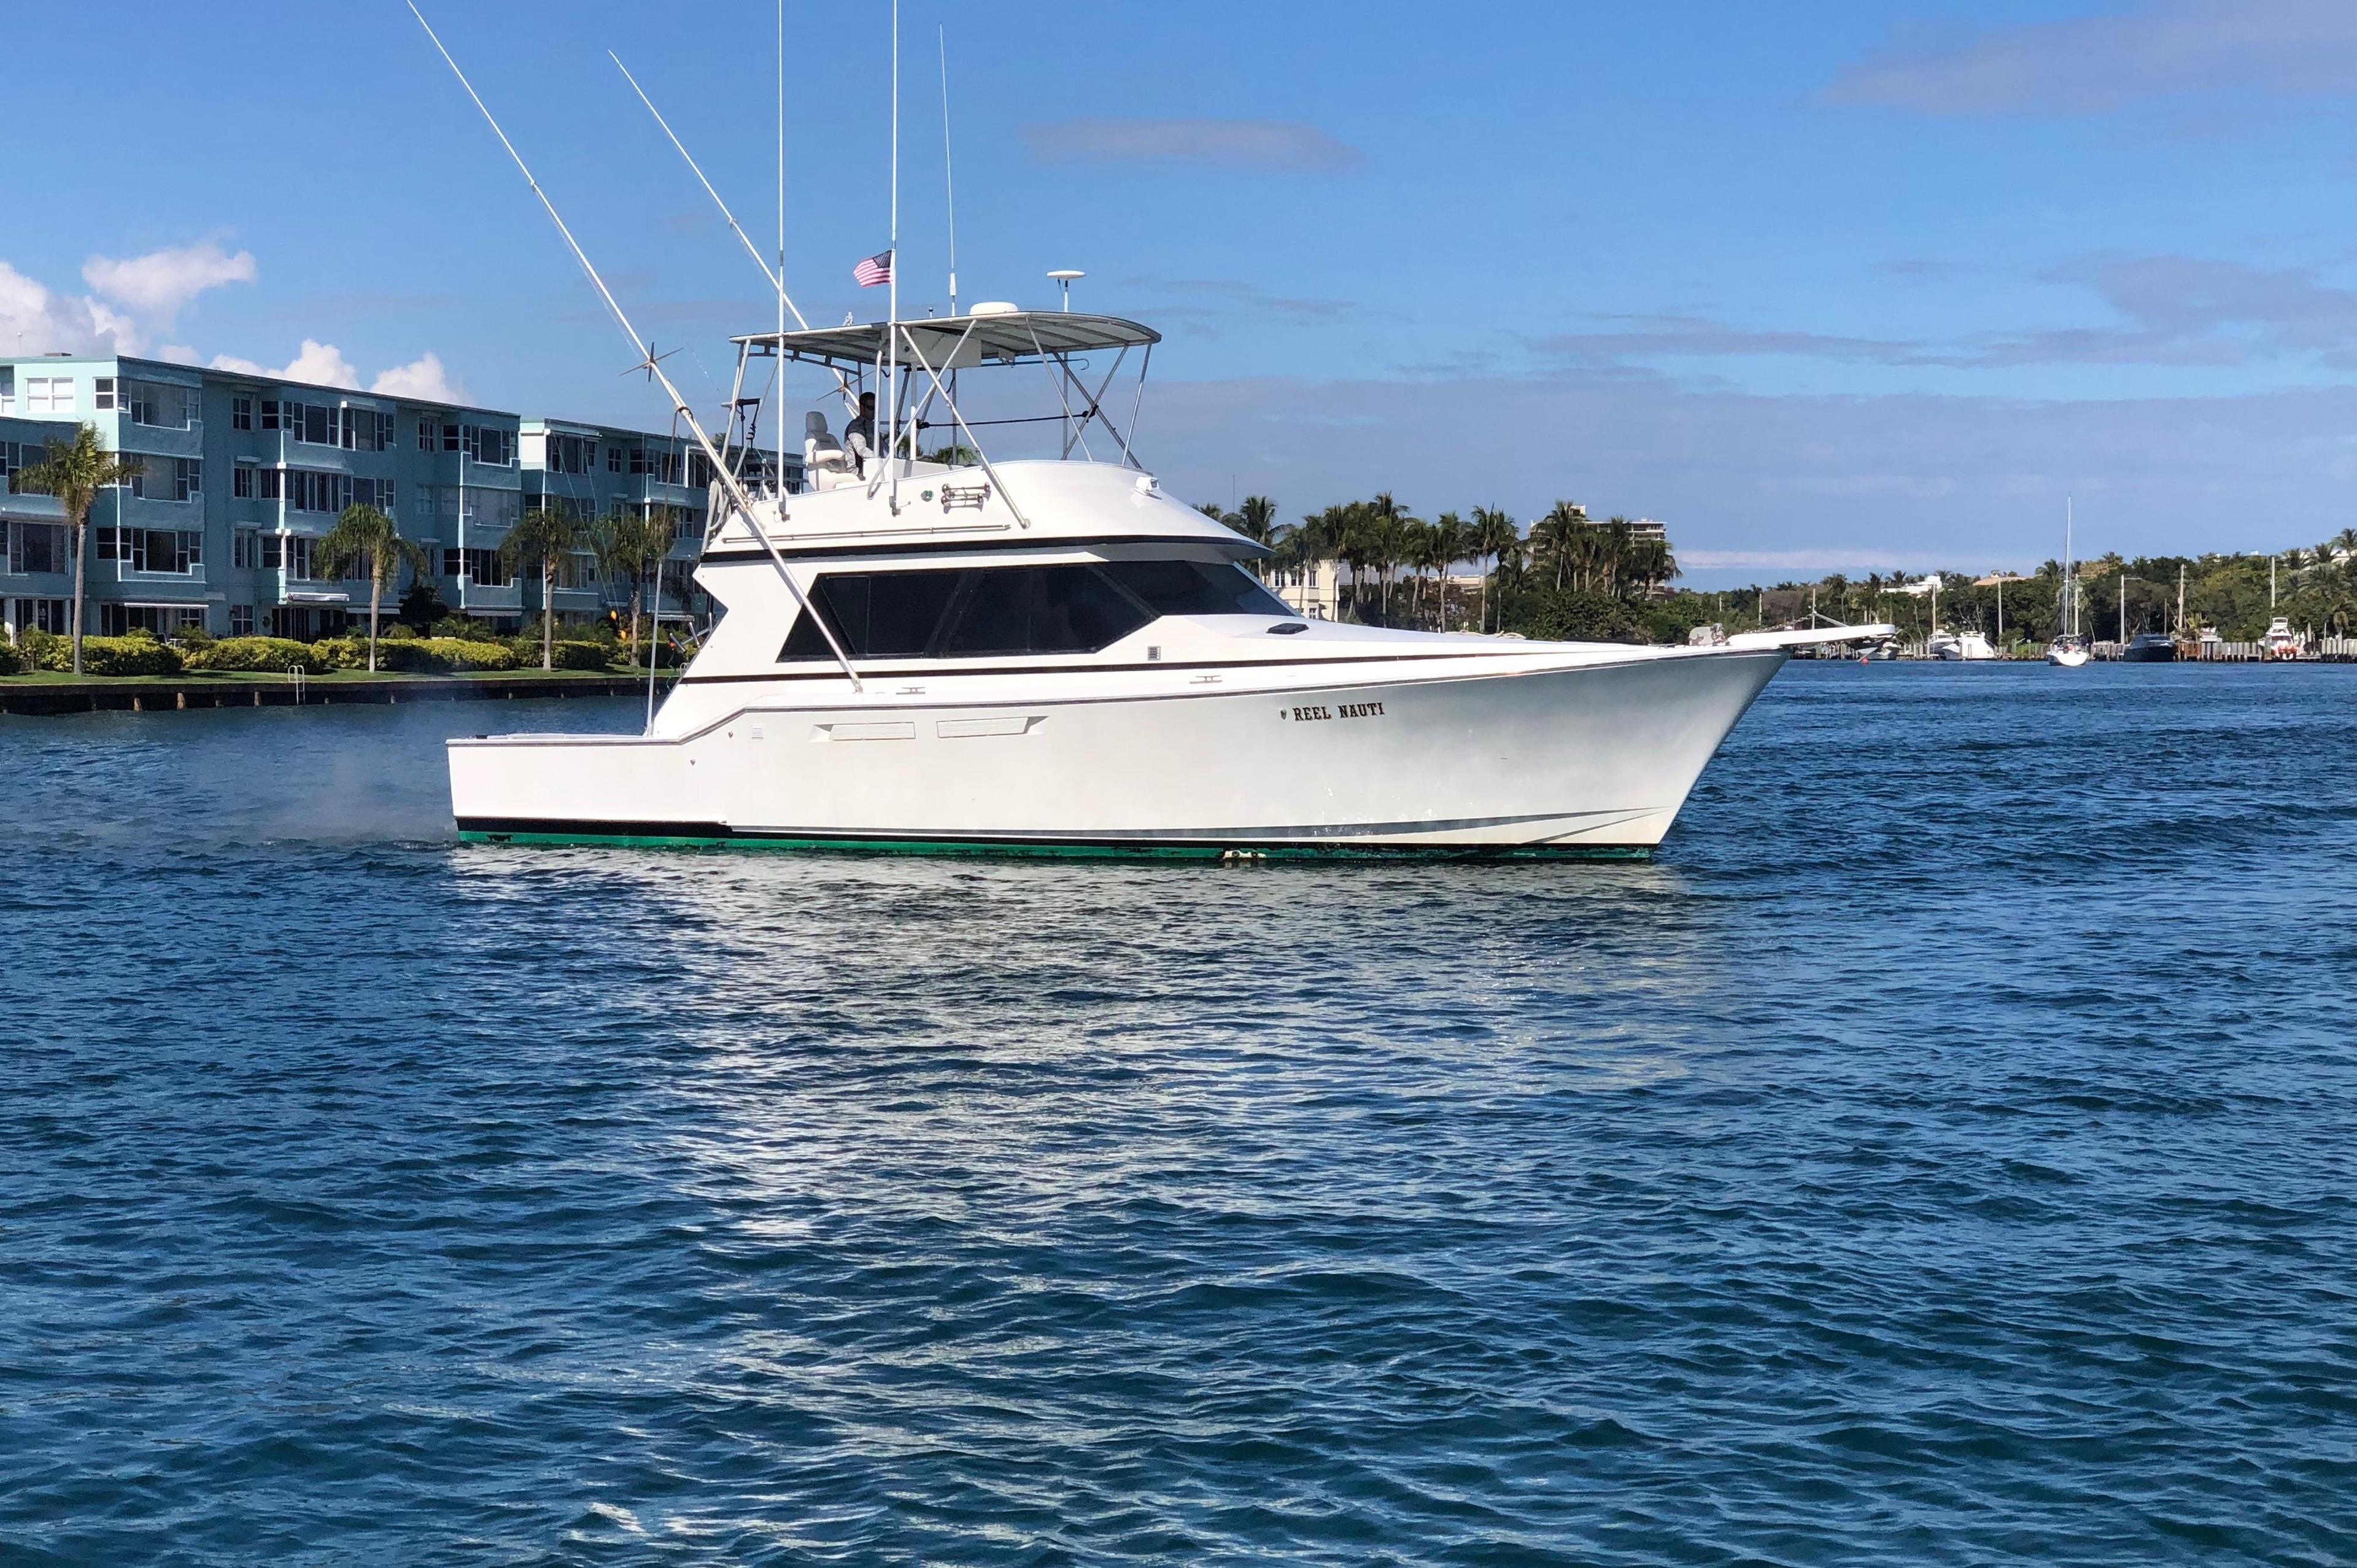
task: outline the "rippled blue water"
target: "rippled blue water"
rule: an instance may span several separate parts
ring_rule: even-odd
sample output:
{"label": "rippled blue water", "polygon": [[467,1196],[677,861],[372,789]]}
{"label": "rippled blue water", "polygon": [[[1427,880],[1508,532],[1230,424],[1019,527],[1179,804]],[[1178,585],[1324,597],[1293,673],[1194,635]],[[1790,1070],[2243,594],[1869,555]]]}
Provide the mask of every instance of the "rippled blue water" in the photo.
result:
{"label": "rippled blue water", "polygon": [[437,742],[485,724],[629,727],[630,703],[203,713],[0,722],[12,832],[0,903],[0,1557],[18,1563],[1953,1563],[2349,1562],[2357,1532],[2357,1050],[2350,1037],[2357,956],[2357,671],[1793,666],[1715,764],[1663,857],[1651,865],[1167,866],[767,857],[454,845]]}

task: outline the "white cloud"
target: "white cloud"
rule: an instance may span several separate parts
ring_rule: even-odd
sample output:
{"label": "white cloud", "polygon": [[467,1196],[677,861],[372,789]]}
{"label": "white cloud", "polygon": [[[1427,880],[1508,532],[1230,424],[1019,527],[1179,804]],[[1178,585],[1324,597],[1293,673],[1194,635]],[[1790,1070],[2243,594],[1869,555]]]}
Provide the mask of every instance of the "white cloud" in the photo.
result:
{"label": "white cloud", "polygon": [[384,371],[375,378],[370,388],[372,392],[452,403],[463,403],[468,401],[463,388],[449,377],[443,363],[436,355],[429,351],[413,362]]}
{"label": "white cloud", "polygon": [[358,391],[361,384],[359,372],[336,347],[306,338],[296,359],[284,368],[271,369],[251,360],[227,355],[215,355],[210,367],[260,378],[348,388]]}
{"label": "white cloud", "polygon": [[0,352],[40,355],[51,351],[136,353],[143,344],[136,328],[128,318],[94,299],[56,293],[0,260]]}
{"label": "white cloud", "polygon": [[231,283],[254,281],[258,274],[254,258],[249,251],[228,254],[216,243],[210,242],[182,248],[161,250],[124,261],[94,254],[83,266],[82,278],[96,293],[159,325],[168,325],[182,306],[202,292]]}
{"label": "white cloud", "polygon": [[2123,12],[2006,26],[1964,39],[1885,52],[1849,68],[1827,91],[1829,100],[1939,115],[2104,113],[2139,101],[2233,93],[2299,96],[2346,95],[2357,67],[2357,13],[2342,0],[2157,0]]}

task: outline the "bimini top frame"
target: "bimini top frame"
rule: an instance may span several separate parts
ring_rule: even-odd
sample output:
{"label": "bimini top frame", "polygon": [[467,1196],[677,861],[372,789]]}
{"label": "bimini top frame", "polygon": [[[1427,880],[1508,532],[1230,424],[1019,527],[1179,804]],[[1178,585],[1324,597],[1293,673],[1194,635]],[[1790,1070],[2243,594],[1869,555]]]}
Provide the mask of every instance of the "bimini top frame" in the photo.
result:
{"label": "bimini top frame", "polygon": [[[1138,467],[1131,446],[1152,349],[1162,335],[1128,318],[1067,311],[1033,312],[985,305],[968,315],[738,336],[738,381],[741,390],[749,360],[766,358],[822,367],[834,373],[847,403],[853,402],[853,385],[873,372],[894,391],[884,422],[897,435],[899,461],[878,466],[893,486],[896,513],[899,473],[914,453],[913,439],[928,424],[953,425],[981,467],[992,472],[992,462],[974,432],[976,424],[1059,423],[1062,426],[1061,455],[1095,460],[1087,442],[1087,426],[1098,423],[1119,446],[1119,461]],[[1040,418],[968,421],[957,404],[956,372],[1028,364],[1042,365],[1059,398],[1061,412]],[[1122,430],[1102,402],[1133,349],[1142,350],[1129,432]],[[1094,370],[1081,355],[1115,349],[1114,360],[1091,386],[1083,373]],[[913,367],[929,385],[887,373],[894,366]],[[951,416],[945,421],[926,419],[937,399]]]}
{"label": "bimini top frame", "polygon": [[[920,352],[935,371],[1055,360],[1098,350],[1151,347],[1162,335],[1140,323],[1114,317],[1066,312],[1004,312],[909,320],[897,323],[904,346]],[[782,352],[787,360],[848,371],[867,367],[886,357],[890,324],[881,322],[736,337],[735,341],[759,353]]]}

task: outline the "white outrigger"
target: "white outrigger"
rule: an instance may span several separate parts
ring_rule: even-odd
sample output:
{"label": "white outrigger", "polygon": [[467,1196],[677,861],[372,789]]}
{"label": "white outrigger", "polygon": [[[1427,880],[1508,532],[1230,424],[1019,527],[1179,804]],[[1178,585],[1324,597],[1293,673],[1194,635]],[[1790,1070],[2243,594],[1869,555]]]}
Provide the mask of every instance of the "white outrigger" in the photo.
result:
{"label": "white outrigger", "polygon": [[[533,189],[714,469],[711,519],[694,580],[726,612],[640,735],[518,735],[452,740],[447,752],[456,825],[468,841],[1197,857],[1418,854],[1643,856],[1661,841],[1716,748],[1796,645],[1888,637],[1888,625],[1749,635],[1719,647],[1659,648],[1403,631],[1304,619],[1241,566],[1267,551],[1168,495],[1134,450],[1102,400],[1130,353],[1138,353],[1139,399],[1155,331],[1117,317],[978,305],[963,315],[754,334],[738,338],[737,394],[753,361],[786,368],[823,371],[822,399],[880,393],[873,455],[845,451],[817,413],[806,416],[805,489],[791,494],[737,424],[738,396],[721,442],[708,435],[534,181]],[[1026,371],[1050,380],[1060,409],[1038,420],[969,421],[959,382]],[[974,424],[1056,424],[1056,457],[994,462]],[[954,435],[949,462],[920,458],[915,435],[927,428]]]}

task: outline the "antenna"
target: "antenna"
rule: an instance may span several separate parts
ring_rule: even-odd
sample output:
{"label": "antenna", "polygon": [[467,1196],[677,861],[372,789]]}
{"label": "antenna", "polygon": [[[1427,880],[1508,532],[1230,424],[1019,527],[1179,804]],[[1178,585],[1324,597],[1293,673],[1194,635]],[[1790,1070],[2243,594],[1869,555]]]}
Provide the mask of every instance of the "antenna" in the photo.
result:
{"label": "antenna", "polygon": [[785,194],[784,27],[782,0],[777,2],[777,130],[778,306],[776,323],[779,341],[771,386],[780,405],[775,413],[773,433],[776,445],[777,473],[774,486],[783,512],[786,424],[784,413],[784,373],[786,361],[781,342],[785,332],[786,300],[782,282],[785,261],[786,201]]}
{"label": "antenna", "polygon": [[[407,0],[410,9],[494,132],[548,213],[575,258],[640,356],[640,367],[670,396],[675,415],[686,424],[734,506],[744,513],[749,532],[759,541],[802,609],[821,629],[856,692],[865,691],[856,671],[830,628],[817,618],[766,528],[760,526],[740,480],[726,463],[688,404],[627,316],[496,119],[418,8],[414,0]],[[783,495],[776,506],[780,521],[784,519]]]}
{"label": "antenna", "polygon": [[721,211],[733,232],[741,240],[764,278],[801,325],[807,328],[806,320],[786,293],[782,279],[782,238],[780,243],[780,264],[774,273],[766,260],[659,111],[618,56],[609,51],[609,55]]}
{"label": "antenna", "polygon": [[946,65],[945,26],[942,26],[939,38],[944,148],[945,187],[948,234],[948,313],[952,317],[957,315],[957,285],[954,216],[954,188],[952,152],[950,101]]}
{"label": "antenna", "polygon": [[1061,291],[1061,310],[1069,312],[1071,283],[1086,276],[1085,272],[1076,269],[1060,269],[1049,272],[1047,276],[1060,284]]}
{"label": "antenna", "polygon": [[891,70],[889,158],[889,250],[891,264],[888,269],[888,377],[885,388],[888,397],[887,461],[890,485],[889,510],[897,517],[899,510],[897,496],[900,465],[899,458],[900,388],[897,361],[898,338],[898,172],[899,144],[900,43],[899,0],[891,0]]}

